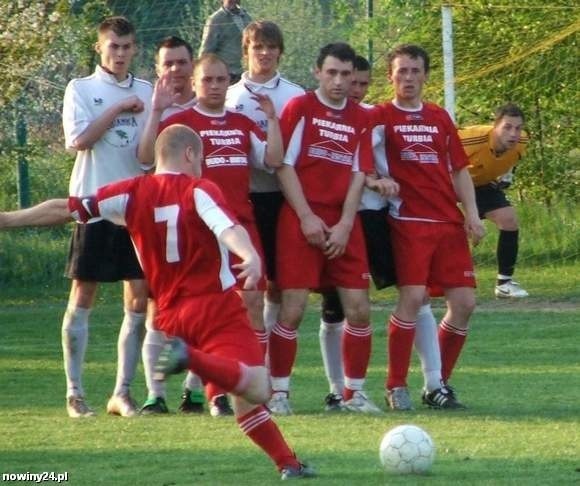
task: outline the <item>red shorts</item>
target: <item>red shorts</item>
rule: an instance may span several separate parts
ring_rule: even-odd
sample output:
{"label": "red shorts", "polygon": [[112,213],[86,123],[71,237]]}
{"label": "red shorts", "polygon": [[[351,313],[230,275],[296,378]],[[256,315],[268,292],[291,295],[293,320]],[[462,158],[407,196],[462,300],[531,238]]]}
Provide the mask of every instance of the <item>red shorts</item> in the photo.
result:
{"label": "red shorts", "polygon": [[[370,276],[363,233],[358,214],[356,217],[345,252],[342,256],[329,260],[320,249],[309,244],[302,232],[299,219],[293,209],[285,202],[280,212],[277,235],[277,283],[280,289],[316,289],[324,287],[340,287],[352,289],[368,289]],[[325,221],[328,226],[333,226],[339,221],[341,214],[340,210],[324,208],[313,208],[315,214]]]}
{"label": "red shorts", "polygon": [[[263,250],[260,237],[255,222],[245,222],[241,223],[248,233],[251,241],[254,247],[257,251],[260,257],[262,264],[262,276],[257,285],[257,290],[265,291],[267,287],[266,270]],[[230,263],[233,265],[241,262],[241,259],[236,255],[230,253]],[[240,272],[240,270],[233,268],[232,273],[237,277]],[[243,282],[238,281],[238,285],[241,290],[243,286]]]}
{"label": "red shorts", "polygon": [[449,223],[435,223],[411,221],[405,221],[389,218],[390,223],[397,276],[399,286],[412,285],[423,285],[440,289],[476,286],[473,264],[466,233],[461,225]]}
{"label": "red shorts", "polygon": [[228,289],[224,293],[210,294],[192,297],[183,297],[179,299],[169,308],[158,313],[156,317],[156,328],[170,335],[180,337],[194,348],[206,353],[240,361],[249,366],[264,366],[263,353],[254,331],[249,323],[246,310],[239,295],[232,289]]}

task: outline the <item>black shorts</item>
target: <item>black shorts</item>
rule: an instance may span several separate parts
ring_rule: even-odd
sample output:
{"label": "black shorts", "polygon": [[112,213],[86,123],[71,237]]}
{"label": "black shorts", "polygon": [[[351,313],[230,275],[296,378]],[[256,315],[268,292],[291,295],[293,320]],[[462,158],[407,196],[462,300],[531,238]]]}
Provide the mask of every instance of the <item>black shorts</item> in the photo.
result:
{"label": "black shorts", "polygon": [[101,221],[90,224],[76,224],[71,239],[68,262],[65,271],[65,276],[76,280],[96,282],[113,282],[127,280],[143,279],[144,276],[132,243],[126,228],[119,226],[107,221]]}
{"label": "black shorts", "polygon": [[480,218],[484,218],[486,213],[502,208],[512,206],[504,191],[495,185],[488,184],[475,188],[475,192],[476,202]]}
{"label": "black shorts", "polygon": [[380,210],[363,210],[359,211],[363,229],[369,264],[369,268],[375,287],[379,290],[396,284],[397,282],[389,227],[387,219],[388,209],[384,208]]}
{"label": "black shorts", "polygon": [[274,282],[276,275],[276,239],[277,223],[280,209],[284,200],[282,193],[278,192],[250,193],[250,198],[253,204],[255,218],[262,245],[265,262],[267,279]]}

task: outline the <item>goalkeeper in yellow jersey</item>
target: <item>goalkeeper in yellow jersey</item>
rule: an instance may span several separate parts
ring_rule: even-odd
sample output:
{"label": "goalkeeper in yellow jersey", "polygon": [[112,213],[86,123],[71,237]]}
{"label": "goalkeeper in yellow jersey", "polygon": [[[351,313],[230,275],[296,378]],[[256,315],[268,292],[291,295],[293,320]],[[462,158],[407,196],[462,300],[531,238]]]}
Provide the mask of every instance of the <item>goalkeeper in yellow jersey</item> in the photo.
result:
{"label": "goalkeeper in yellow jersey", "polygon": [[519,233],[516,212],[503,191],[511,185],[515,167],[524,154],[529,139],[523,128],[525,118],[521,109],[514,104],[509,103],[497,109],[493,126],[489,125],[470,126],[459,130],[459,135],[470,162],[469,171],[474,183],[478,210],[481,218],[485,218],[493,222],[499,230],[497,250],[498,271],[495,295],[499,298],[523,298],[529,295],[513,278],[517,258]]}

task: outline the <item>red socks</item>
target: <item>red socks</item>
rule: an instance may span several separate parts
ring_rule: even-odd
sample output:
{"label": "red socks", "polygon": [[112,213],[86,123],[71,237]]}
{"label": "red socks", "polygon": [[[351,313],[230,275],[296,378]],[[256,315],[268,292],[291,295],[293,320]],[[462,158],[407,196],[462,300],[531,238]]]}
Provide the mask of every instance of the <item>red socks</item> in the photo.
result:
{"label": "red socks", "polygon": [[275,378],[280,377],[287,377],[291,375],[292,369],[295,361],[297,350],[297,331],[287,327],[277,322],[270,334],[269,343],[270,375]]}
{"label": "red socks", "polygon": [[407,386],[406,380],[408,373],[415,333],[416,321],[404,321],[392,314],[388,326],[388,374],[386,388],[390,389]]}
{"label": "red socks", "polygon": [[344,400],[351,400],[354,391],[358,390],[362,390],[371,354],[372,340],[372,329],[368,323],[356,327],[348,323],[344,327],[342,342],[342,351],[346,386],[343,393]]}
{"label": "red socks", "polygon": [[441,353],[442,369],[442,379],[446,384],[451,375],[466,339],[468,329],[460,329],[453,326],[443,319],[439,326],[438,334]]}
{"label": "red socks", "polygon": [[278,427],[272,420],[269,411],[263,406],[258,406],[242,417],[237,418],[238,425],[243,432],[271,458],[279,470],[286,467],[299,467],[299,462],[283,437]]}

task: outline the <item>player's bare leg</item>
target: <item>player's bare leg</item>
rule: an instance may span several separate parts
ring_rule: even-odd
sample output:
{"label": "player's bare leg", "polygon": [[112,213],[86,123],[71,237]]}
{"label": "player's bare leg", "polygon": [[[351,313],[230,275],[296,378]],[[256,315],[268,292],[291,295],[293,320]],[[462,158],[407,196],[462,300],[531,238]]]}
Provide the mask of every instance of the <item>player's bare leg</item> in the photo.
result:
{"label": "player's bare leg", "polygon": [[268,405],[274,414],[287,415],[292,413],[289,402],[290,379],[297,351],[297,330],[302,320],[307,303],[309,293],[308,289],[284,289],[282,293],[282,300],[279,318],[270,335],[269,340],[270,366],[272,389],[272,398]]}
{"label": "player's bare leg", "polygon": [[342,353],[344,365],[345,386],[343,392],[344,403],[346,408],[351,411],[367,413],[377,413],[381,410],[367,397],[364,391],[364,386],[372,345],[372,328],[370,324],[370,305],[367,289],[349,289],[340,287],[337,288],[344,311],[346,322],[342,337]]}
{"label": "player's bare leg", "polygon": [[265,356],[267,350],[268,336],[264,326],[264,319],[263,315],[264,311],[264,291],[258,290],[242,290],[240,293],[248,312],[250,323],[255,332]]}
{"label": "player's bare leg", "polygon": [[268,335],[278,321],[281,303],[281,292],[280,290],[273,281],[267,281],[267,289],[264,296],[264,305],[263,320],[265,329]]}
{"label": "player's bare leg", "polygon": [[90,313],[95,299],[98,283],[72,280],[71,289],[67,306],[62,323],[62,338],[63,358],[67,388],[66,395],[68,416],[75,418],[93,416],[95,412],[85,403],[84,390],[82,384],[82,373],[89,332],[88,327]]}

